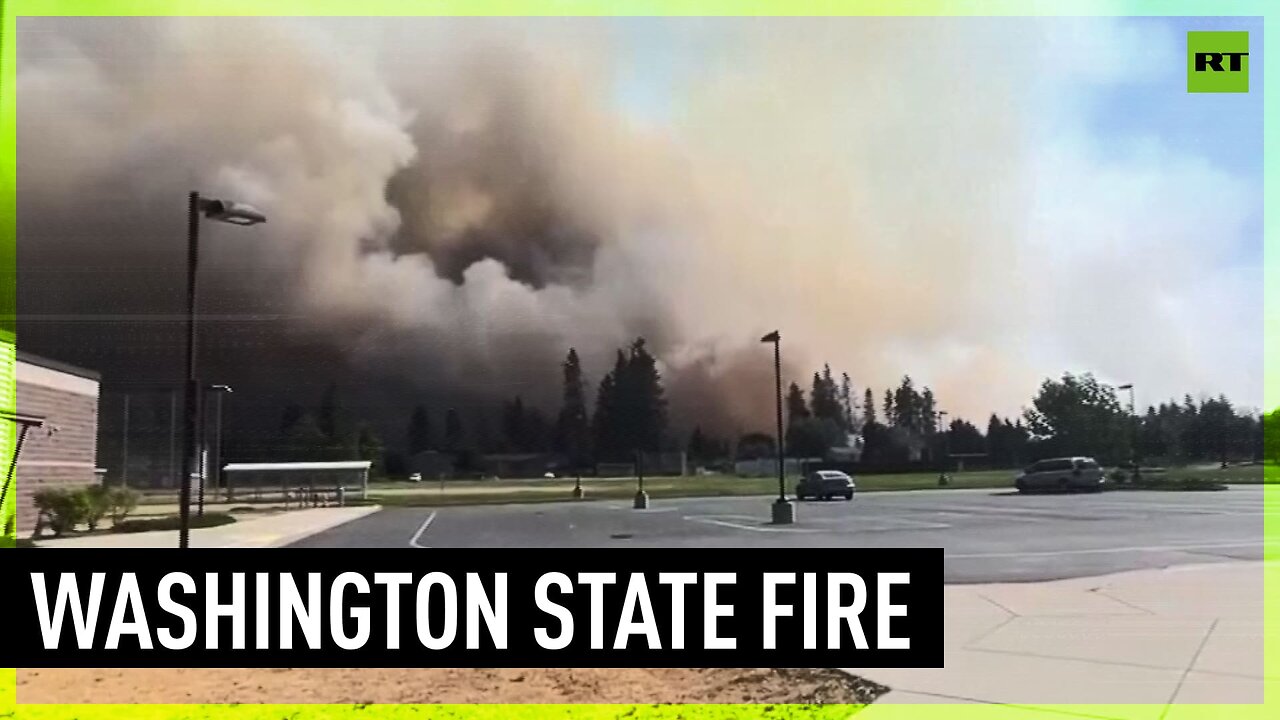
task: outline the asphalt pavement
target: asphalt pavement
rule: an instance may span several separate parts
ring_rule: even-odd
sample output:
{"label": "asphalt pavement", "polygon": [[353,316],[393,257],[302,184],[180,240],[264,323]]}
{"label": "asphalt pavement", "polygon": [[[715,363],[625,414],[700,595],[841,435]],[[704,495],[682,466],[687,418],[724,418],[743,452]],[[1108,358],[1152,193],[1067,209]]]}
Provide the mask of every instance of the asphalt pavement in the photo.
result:
{"label": "asphalt pavement", "polygon": [[1262,560],[1264,507],[1262,486],[1234,486],[1221,492],[1115,491],[1095,494],[1025,495],[999,490],[940,490],[864,493],[849,502],[841,500],[800,502],[795,526],[769,525],[769,497],[675,498],[652,497],[649,510],[633,510],[629,502],[600,501],[428,508],[391,507],[306,538],[291,547],[412,547],[424,550],[466,547],[639,547],[672,548],[705,547],[798,548],[945,547],[947,583],[1027,582],[1097,575],[1123,571],[1230,560]]}

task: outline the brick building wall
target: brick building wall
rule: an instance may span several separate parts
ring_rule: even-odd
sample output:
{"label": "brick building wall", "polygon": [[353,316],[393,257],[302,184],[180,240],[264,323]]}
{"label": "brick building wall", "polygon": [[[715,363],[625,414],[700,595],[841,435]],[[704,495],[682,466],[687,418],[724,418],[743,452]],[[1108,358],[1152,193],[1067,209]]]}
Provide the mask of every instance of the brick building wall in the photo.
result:
{"label": "brick building wall", "polygon": [[98,424],[99,376],[93,372],[18,352],[15,367],[17,412],[44,417],[44,427],[30,429],[19,456],[16,471],[17,528],[19,537],[31,536],[37,514],[32,500],[35,493],[44,488],[85,486],[97,482],[95,473]]}

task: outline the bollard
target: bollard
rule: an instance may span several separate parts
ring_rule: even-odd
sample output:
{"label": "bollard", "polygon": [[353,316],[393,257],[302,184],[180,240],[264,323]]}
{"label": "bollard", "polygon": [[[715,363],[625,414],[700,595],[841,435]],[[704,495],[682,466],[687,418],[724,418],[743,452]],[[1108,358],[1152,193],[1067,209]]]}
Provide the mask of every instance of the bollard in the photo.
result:
{"label": "bollard", "polygon": [[341,507],[345,506],[345,502],[346,488],[343,486],[339,486],[337,489],[337,505]]}
{"label": "bollard", "polygon": [[771,505],[772,524],[779,525],[783,525],[794,524],[796,517],[794,504],[789,501],[780,498]]}
{"label": "bollard", "polygon": [[649,497],[646,491],[638,491],[635,496],[633,505],[634,509],[648,509],[649,505]]}

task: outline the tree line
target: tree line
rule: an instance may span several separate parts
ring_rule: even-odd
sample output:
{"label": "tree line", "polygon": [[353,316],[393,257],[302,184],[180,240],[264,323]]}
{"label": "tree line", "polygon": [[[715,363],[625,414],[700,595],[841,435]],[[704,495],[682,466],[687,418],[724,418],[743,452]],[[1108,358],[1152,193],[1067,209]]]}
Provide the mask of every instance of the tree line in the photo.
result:
{"label": "tree line", "polygon": [[656,358],[649,351],[644,338],[637,338],[626,348],[617,350],[613,367],[598,383],[591,410],[585,374],[577,350],[571,347],[561,365],[562,398],[559,412],[552,419],[517,396],[502,403],[498,433],[490,435],[483,417],[476,420],[476,431],[465,433],[462,419],[455,407],[445,410],[443,434],[436,436],[425,404],[413,408],[406,430],[406,451],[409,457],[425,451],[438,451],[466,458],[475,453],[557,453],[573,465],[582,466],[597,462],[628,461],[637,453],[671,449],[666,394]]}
{"label": "tree line", "polygon": [[[1171,464],[1267,458],[1280,461],[1280,433],[1263,434],[1264,416],[1250,409],[1236,407],[1225,397],[1165,401],[1134,414],[1113,388],[1087,373],[1045,380],[1019,417],[988,416],[984,429],[963,417],[946,418],[932,389],[905,375],[897,385],[877,394],[870,386],[857,393],[848,372],[836,374],[828,364],[812,374],[807,389],[792,381],[786,389],[784,405],[786,454],[793,457],[825,457],[840,449],[855,451],[861,465],[887,469],[940,465],[957,455],[974,457],[971,462],[996,467],[1017,467],[1040,458],[1063,455],[1089,455],[1108,465],[1134,461]],[[476,453],[555,453],[575,467],[632,460],[637,452],[684,450],[694,465],[717,466],[732,460],[775,457],[776,442],[767,417],[760,418],[760,429],[736,437],[720,436],[695,423],[688,436],[676,437],[670,427],[666,392],[657,361],[641,337],[616,352],[613,365],[590,392],[579,354],[571,347],[560,367],[562,389],[559,410],[551,416],[515,395],[496,410],[471,416],[469,428],[458,408],[445,408],[438,426],[426,404],[414,405],[405,426],[403,450],[389,449],[369,423],[356,421],[339,406],[336,387],[330,384],[313,410],[294,404],[284,409],[279,439],[290,458],[298,460],[367,459],[389,472],[400,472],[407,458],[428,450],[454,455],[464,468]],[[1266,425],[1280,428],[1280,408],[1265,419]]]}

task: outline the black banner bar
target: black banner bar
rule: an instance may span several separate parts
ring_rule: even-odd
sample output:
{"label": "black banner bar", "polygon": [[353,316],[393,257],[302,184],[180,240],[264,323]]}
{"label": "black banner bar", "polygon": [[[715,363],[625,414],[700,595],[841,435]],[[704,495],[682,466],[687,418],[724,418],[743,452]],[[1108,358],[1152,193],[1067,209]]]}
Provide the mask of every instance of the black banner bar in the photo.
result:
{"label": "black banner bar", "polygon": [[663,550],[622,549],[406,550],[122,550],[70,549],[7,553],[11,632],[2,647],[5,667],[742,667],[941,667],[943,658],[943,554],[941,549],[741,549]]}

